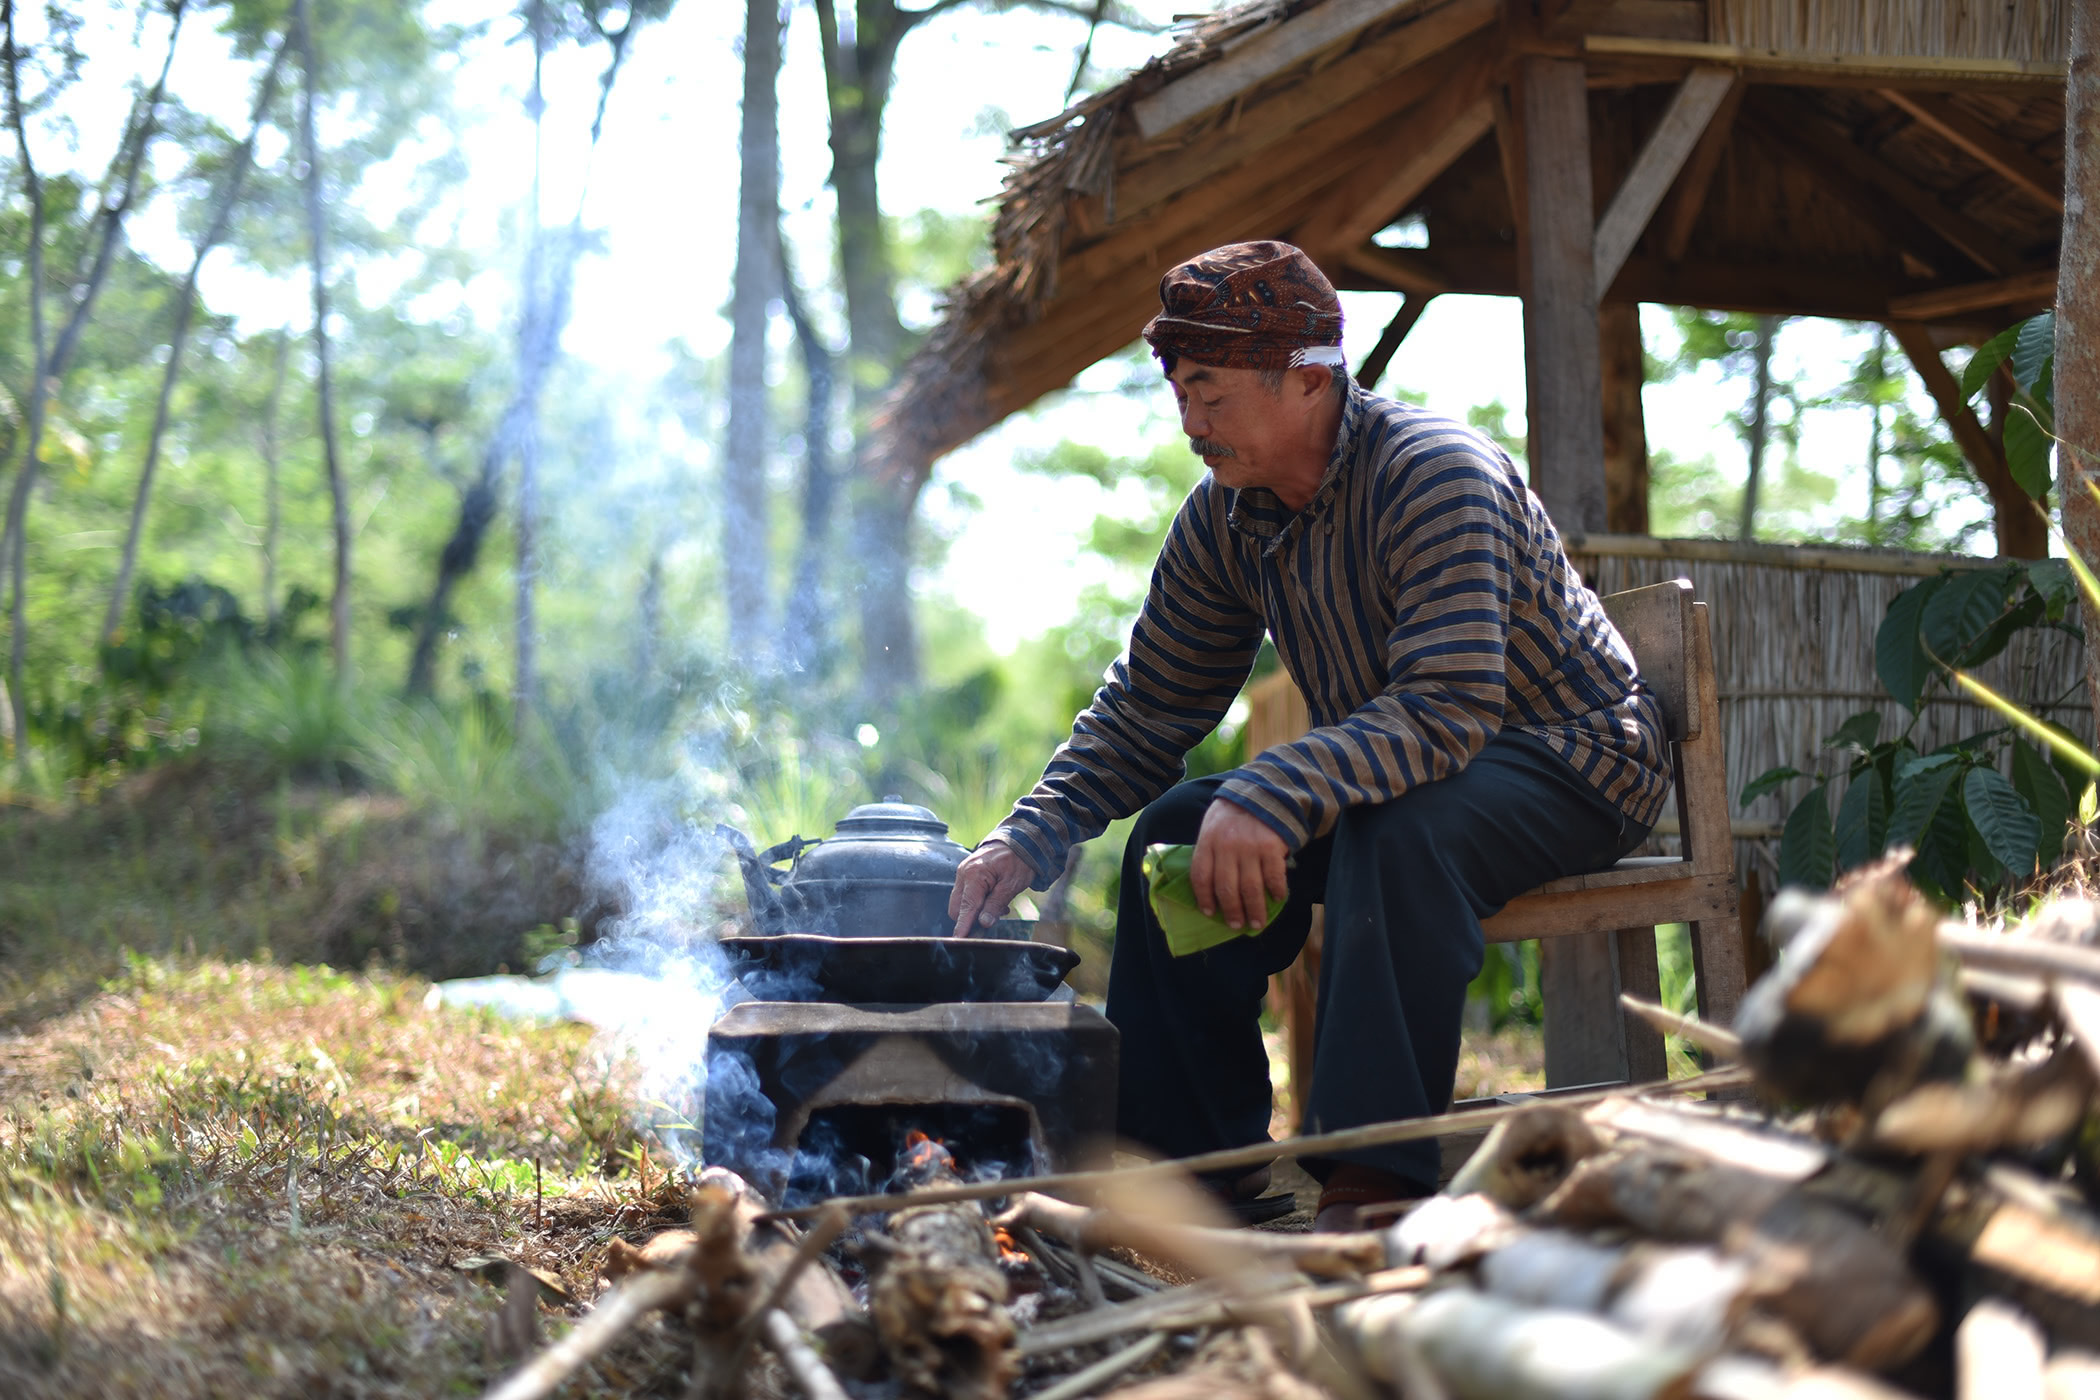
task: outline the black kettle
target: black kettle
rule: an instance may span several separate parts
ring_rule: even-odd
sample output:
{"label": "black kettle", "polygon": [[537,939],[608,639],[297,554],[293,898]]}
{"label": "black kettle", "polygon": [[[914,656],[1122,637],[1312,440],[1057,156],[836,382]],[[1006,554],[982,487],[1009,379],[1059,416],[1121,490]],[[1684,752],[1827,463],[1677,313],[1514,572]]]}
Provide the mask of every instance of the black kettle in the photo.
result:
{"label": "black kettle", "polygon": [[717,827],[737,853],[754,927],[760,934],[814,933],[837,937],[943,936],[952,933],[953,920],[946,914],[957,868],[968,852],[947,837],[948,827],[929,810],[890,795],[881,802],[858,805],[839,822],[833,836],[816,841],[797,837],[761,852],[735,828]]}

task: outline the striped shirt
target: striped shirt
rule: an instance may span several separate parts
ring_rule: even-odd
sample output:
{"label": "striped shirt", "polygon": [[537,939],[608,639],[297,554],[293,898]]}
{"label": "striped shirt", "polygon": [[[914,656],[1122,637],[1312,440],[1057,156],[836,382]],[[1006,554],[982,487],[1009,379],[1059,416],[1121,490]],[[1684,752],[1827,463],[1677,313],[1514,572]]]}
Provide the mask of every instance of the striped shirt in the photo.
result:
{"label": "striped shirt", "polygon": [[1217,725],[1248,676],[1265,631],[1306,700],[1313,730],[1250,758],[1219,791],[1273,828],[1293,851],[1330,831],[1344,808],[1385,801],[1458,771],[1505,725],[1537,735],[1634,822],[1654,824],[1670,786],[1661,708],[1641,684],[1629,649],[1568,560],[1553,525],[1506,455],[1476,432],[1429,412],[1351,387],[1325,478],[1307,507],[1294,513],[1266,488],[1228,489],[1206,473],[1171,525],[1128,646],[1040,780],[993,835],[1020,849],[1044,881],[1061,869],[1066,851],[1158,797],[1183,776],[1185,754]]}

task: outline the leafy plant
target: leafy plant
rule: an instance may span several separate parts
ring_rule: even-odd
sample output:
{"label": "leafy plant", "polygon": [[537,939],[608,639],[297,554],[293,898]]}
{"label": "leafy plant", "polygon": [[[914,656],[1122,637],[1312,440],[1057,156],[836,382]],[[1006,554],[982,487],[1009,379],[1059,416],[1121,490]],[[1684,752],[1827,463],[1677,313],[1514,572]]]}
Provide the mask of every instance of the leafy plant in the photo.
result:
{"label": "leafy plant", "polygon": [[1934,690],[1956,684],[1979,689],[1966,672],[1998,655],[2023,629],[2044,628],[2082,635],[2067,616],[2077,588],[2068,560],[2020,561],[1920,580],[1893,599],[1875,640],[1875,668],[1885,688],[1912,716],[1899,732],[1883,738],[1884,715],[1870,710],[1851,716],[1822,742],[1833,761],[1810,773],[1788,765],[1770,770],[1746,783],[1739,800],[1744,805],[1799,779],[1816,780],[1790,811],[1781,834],[1780,883],[1825,888],[1842,872],[1875,858],[1889,846],[1913,847],[1912,877],[1952,901],[1970,890],[1986,894],[2029,879],[2058,860],[2075,806],[2071,793],[2085,789],[2088,769],[2064,757],[2065,737],[1993,696],[2008,722],[1923,753],[1911,737]]}
{"label": "leafy plant", "polygon": [[1965,368],[1962,379],[1963,392],[1972,399],[1984,390],[1994,373],[2004,365],[2014,384],[2004,425],[2004,447],[2007,467],[2016,482],[2033,497],[2041,498],[2052,485],[2051,451],[2054,443],[2053,362],[2055,331],[2053,312],[2045,312],[2006,329],[1978,349]]}

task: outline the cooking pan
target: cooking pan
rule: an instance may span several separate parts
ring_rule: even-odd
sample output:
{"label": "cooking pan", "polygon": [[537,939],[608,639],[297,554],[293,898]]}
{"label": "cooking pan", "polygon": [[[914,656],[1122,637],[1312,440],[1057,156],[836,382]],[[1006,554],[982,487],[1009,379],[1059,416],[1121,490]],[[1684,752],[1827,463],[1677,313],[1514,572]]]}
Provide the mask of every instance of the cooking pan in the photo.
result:
{"label": "cooking pan", "polygon": [[953,1001],[1043,1002],[1050,997],[1082,958],[1067,948],[992,934],[960,939],[949,937],[831,937],[812,933],[723,938],[720,945],[730,954],[733,972],[756,999],[774,1001],[825,1001],[914,1004]]}

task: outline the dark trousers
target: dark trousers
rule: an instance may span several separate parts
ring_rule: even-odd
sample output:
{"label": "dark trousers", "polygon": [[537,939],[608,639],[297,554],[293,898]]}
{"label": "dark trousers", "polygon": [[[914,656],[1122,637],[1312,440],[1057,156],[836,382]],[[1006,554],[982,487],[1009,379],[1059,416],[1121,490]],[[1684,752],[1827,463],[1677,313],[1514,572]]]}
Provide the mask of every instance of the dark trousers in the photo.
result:
{"label": "dark trousers", "polygon": [[[1515,896],[1548,880],[1607,867],[1648,834],[1598,794],[1565,760],[1532,735],[1504,730],[1456,774],[1383,803],[1346,809],[1331,833],[1297,853],[1284,910],[1264,932],[1182,958],[1171,956],[1147,900],[1140,861],[1151,843],[1193,843],[1222,776],[1185,781],[1144,809],[1134,826],[1124,858],[1106,1015],[1121,1032],[1120,1133],[1170,1157],[1266,1141],[1272,1089],[1258,1022],[1268,978],[1292,964],[1307,937],[1312,904],[1326,908],[1313,1073],[1304,1132],[1321,1132],[1441,1112],[1451,1103],[1465,990],[1483,963],[1482,920]],[[1338,1154],[1433,1189],[1439,1172],[1434,1140]],[[1333,1162],[1307,1161],[1307,1168],[1323,1178]]]}

